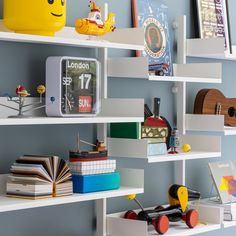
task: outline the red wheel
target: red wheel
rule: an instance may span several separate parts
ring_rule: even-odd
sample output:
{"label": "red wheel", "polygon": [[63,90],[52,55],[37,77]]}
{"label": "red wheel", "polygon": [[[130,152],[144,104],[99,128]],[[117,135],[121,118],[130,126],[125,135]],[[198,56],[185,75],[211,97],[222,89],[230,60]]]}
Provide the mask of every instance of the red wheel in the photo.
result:
{"label": "red wheel", "polygon": [[186,215],[186,223],[189,228],[193,228],[198,224],[199,220],[199,215],[197,211],[193,209],[191,210],[189,210]]}
{"label": "red wheel", "polygon": [[153,220],[152,223],[155,229],[159,234],[163,234],[167,232],[169,228],[169,220],[167,216],[163,215],[161,216],[160,216],[156,219]]}
{"label": "red wheel", "polygon": [[136,220],[137,219],[137,215],[134,211],[130,210],[126,212],[124,216],[125,220],[126,219]]}
{"label": "red wheel", "polygon": [[165,208],[161,205],[158,206],[154,209],[158,211],[159,210],[163,210]]}

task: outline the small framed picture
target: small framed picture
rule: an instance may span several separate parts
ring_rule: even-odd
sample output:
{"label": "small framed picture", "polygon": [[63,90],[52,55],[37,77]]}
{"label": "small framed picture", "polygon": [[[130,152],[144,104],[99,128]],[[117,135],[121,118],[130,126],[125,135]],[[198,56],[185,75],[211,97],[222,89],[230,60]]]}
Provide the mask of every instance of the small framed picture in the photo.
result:
{"label": "small framed picture", "polygon": [[228,5],[228,0],[194,0],[195,26],[197,36],[203,39],[206,38],[210,38],[221,37],[225,38],[225,51],[228,53],[232,53],[229,22]]}

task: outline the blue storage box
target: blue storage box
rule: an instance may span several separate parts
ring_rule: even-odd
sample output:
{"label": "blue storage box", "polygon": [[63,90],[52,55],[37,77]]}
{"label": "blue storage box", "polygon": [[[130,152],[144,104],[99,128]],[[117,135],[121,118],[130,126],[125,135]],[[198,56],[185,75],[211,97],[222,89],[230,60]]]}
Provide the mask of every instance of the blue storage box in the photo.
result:
{"label": "blue storage box", "polygon": [[120,185],[120,175],[117,171],[113,173],[109,173],[93,175],[74,175],[72,176],[73,186],[73,192],[76,193],[85,193],[101,191],[119,189]]}

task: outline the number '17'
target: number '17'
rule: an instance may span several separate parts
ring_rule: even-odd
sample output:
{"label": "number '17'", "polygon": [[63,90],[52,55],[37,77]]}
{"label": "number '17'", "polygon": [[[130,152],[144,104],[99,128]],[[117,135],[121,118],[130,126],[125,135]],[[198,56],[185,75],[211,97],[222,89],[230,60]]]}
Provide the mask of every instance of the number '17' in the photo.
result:
{"label": "number '17'", "polygon": [[81,81],[81,89],[88,89],[89,87],[89,86],[92,76],[91,74],[82,74],[79,78]]}

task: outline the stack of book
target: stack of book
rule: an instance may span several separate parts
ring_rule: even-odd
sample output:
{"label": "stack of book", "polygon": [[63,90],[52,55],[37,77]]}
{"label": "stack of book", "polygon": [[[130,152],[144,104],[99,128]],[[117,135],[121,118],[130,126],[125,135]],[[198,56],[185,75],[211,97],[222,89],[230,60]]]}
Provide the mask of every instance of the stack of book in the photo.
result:
{"label": "stack of book", "polygon": [[101,150],[103,151],[79,152],[81,151],[74,152],[70,152],[69,162],[69,166],[72,173],[73,187],[73,191],[76,193],[84,193],[100,191],[116,189],[120,188],[120,177],[119,173],[115,171],[116,169],[116,160],[109,160],[107,156],[107,150]]}
{"label": "stack of book", "polygon": [[19,157],[11,167],[10,172],[12,173],[8,176],[7,185],[7,195],[11,197],[15,197],[31,199],[38,199],[43,198],[64,196],[73,194],[72,184],[71,177],[71,173],[69,167],[65,161],[57,156],[27,155]]}
{"label": "stack of book", "polygon": [[224,220],[227,221],[236,221],[236,203],[232,203],[230,204],[223,204],[224,208]]}

